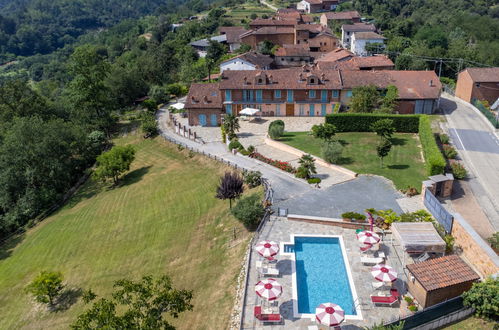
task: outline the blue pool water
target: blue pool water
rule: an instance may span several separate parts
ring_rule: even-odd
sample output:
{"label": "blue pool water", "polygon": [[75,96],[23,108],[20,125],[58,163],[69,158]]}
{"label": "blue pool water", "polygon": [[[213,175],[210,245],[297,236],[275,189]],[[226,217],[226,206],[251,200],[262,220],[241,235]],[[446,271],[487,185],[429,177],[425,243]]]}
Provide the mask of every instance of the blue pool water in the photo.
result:
{"label": "blue pool water", "polygon": [[348,315],[356,315],[356,311],[343,257],[339,239],[334,237],[295,237],[294,249],[296,261],[296,270],[298,301],[298,312],[314,314],[316,307],[322,303],[331,302],[340,305]]}

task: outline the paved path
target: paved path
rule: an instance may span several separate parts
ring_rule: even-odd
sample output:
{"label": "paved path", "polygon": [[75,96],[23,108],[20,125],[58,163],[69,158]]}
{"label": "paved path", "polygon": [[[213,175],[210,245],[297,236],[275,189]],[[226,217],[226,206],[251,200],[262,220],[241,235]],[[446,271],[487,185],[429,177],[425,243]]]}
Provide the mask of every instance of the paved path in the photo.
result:
{"label": "paved path", "polygon": [[468,180],[470,188],[495,230],[499,230],[499,140],[487,123],[485,118],[481,114],[476,112],[472,107],[456,101],[449,96],[443,96],[441,100],[441,107],[444,111],[448,122],[449,132],[453,143],[456,147],[467,168],[470,175]]}
{"label": "paved path", "polygon": [[326,188],[316,188],[302,180],[296,178],[292,175],[250,158],[239,155],[234,155],[229,152],[224,144],[217,142],[202,144],[192,141],[176,134],[167,126],[168,112],[163,109],[158,111],[157,118],[161,134],[199,150],[232,162],[246,169],[260,171],[270,182],[274,191],[274,207],[287,208],[289,213],[330,217],[339,217],[343,212],[350,211],[362,212],[367,208],[385,209],[390,208],[397,212],[403,212],[396,200],[403,196],[396,191],[392,184],[384,178],[376,176],[360,176],[356,179]]}
{"label": "paved path", "polygon": [[260,3],[266,6],[275,11],[278,11],[278,8],[263,0],[260,0]]}

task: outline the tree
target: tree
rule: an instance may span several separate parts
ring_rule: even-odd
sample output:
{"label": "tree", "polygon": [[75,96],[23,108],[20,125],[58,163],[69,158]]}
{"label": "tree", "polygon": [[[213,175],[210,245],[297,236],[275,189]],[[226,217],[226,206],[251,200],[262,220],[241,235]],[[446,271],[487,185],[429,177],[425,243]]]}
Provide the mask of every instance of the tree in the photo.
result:
{"label": "tree", "polygon": [[64,278],[60,272],[54,272],[42,271],[26,288],[26,292],[30,293],[34,295],[36,301],[47,304],[50,306],[53,306],[56,298],[60,295],[64,287],[62,283]]}
{"label": "tree", "polygon": [[242,222],[248,230],[254,230],[263,216],[265,212],[262,203],[258,194],[253,194],[253,195],[243,198],[236,203],[235,207],[231,211],[235,218]]}
{"label": "tree", "polygon": [[239,198],[244,191],[243,180],[240,175],[234,172],[225,172],[224,176],[221,178],[218,188],[217,186],[216,198],[223,200],[229,199],[230,208],[232,208],[232,200]]}
{"label": "tree", "polygon": [[387,88],[385,96],[382,99],[380,108],[376,110],[376,112],[381,113],[386,113],[390,114],[394,111],[397,106],[398,102],[397,101],[399,96],[397,87],[393,85],[389,85]]}
{"label": "tree", "polygon": [[240,130],[239,118],[233,114],[228,114],[224,116],[224,118],[223,125],[226,133],[230,141],[231,140],[237,137],[236,132]]}
{"label": "tree", "polygon": [[158,131],[156,119],[154,115],[150,113],[145,113],[142,120],[142,131],[145,135],[146,138],[156,136],[158,133]]}
{"label": "tree", "polygon": [[312,129],[312,133],[315,138],[317,138],[321,139],[325,142],[327,142],[331,141],[333,137],[336,133],[336,127],[332,124],[328,123],[324,123],[324,124],[317,125],[313,125]]}
{"label": "tree", "polygon": [[129,170],[131,164],[135,158],[135,149],[130,145],[126,146],[115,146],[109,151],[103,153],[97,157],[97,166],[93,174],[95,178],[104,181],[110,178],[112,179],[115,185],[118,181],[120,175]]}
{"label": "tree", "polygon": [[74,78],[69,84],[67,89],[71,110],[72,119],[77,123],[84,126],[89,126],[94,129],[98,129],[108,131],[114,121],[111,116],[111,112],[114,107],[113,102],[110,97],[110,88],[104,83],[110,72],[110,65],[95,46],[86,45],[78,47],[70,57],[69,70]]}
{"label": "tree", "polygon": [[350,101],[350,111],[356,113],[369,113],[373,112],[378,105],[380,96],[376,86],[372,85],[366,86],[361,86],[353,88],[352,93],[352,97]]}
{"label": "tree", "polygon": [[337,141],[328,141],[330,142],[325,142],[322,146],[322,155],[324,159],[328,162],[333,164],[337,164],[341,157],[343,151],[343,147],[341,143]]}
{"label": "tree", "polygon": [[380,140],[386,139],[390,139],[394,133],[395,132],[395,128],[393,124],[393,120],[391,119],[382,119],[375,122],[371,125],[371,130],[377,134],[379,137],[380,135]]}
{"label": "tree", "polygon": [[479,283],[474,283],[472,287],[469,291],[463,293],[463,303],[464,305],[475,309],[475,315],[479,317],[495,321],[499,321],[499,279],[488,278],[484,281]]}
{"label": "tree", "polygon": [[392,142],[391,141],[386,139],[382,139],[382,140],[378,146],[377,147],[377,154],[380,159],[380,166],[383,167],[383,159],[388,155],[390,151],[392,146]]}
{"label": "tree", "polygon": [[265,55],[273,55],[273,51],[275,44],[268,40],[264,40],[258,44],[258,48],[259,52]]}
{"label": "tree", "polygon": [[311,177],[311,175],[317,173],[316,171],[315,160],[310,154],[305,154],[298,161],[300,165],[298,169],[297,170],[297,176],[300,177],[307,179]]}
{"label": "tree", "polygon": [[151,276],[145,276],[139,281],[134,281],[126,279],[119,280],[114,283],[114,291],[111,299],[102,298],[95,302],[91,308],[82,314],[78,316],[77,320],[70,326],[74,329],[97,329],[101,328],[112,329],[175,329],[167,320],[168,317],[177,318],[181,312],[193,309],[191,302],[192,298],[192,291],[175,289],[172,285],[170,278],[165,275],[155,279]]}
{"label": "tree", "polygon": [[227,50],[225,46],[221,43],[210,39],[205,59],[210,60],[214,63],[216,63],[221,57],[227,53]]}

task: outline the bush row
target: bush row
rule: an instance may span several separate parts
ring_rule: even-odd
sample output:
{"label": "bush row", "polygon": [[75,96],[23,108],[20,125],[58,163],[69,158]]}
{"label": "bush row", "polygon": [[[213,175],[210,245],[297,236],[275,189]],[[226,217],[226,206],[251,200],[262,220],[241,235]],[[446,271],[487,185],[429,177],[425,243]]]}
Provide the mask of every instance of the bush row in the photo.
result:
{"label": "bush row", "polygon": [[431,127],[431,123],[429,117],[425,115],[421,115],[419,122],[419,136],[422,147],[425,160],[425,163],[428,175],[434,175],[443,173],[446,165],[446,162],[440,151],[438,147],[433,133]]}
{"label": "bush row", "polygon": [[399,115],[381,114],[359,113],[343,113],[339,114],[330,114],[326,115],[326,122],[335,125],[338,132],[372,132],[371,125],[375,122],[381,119],[392,119],[396,132],[403,133],[417,133],[419,128],[419,119],[420,115]]}

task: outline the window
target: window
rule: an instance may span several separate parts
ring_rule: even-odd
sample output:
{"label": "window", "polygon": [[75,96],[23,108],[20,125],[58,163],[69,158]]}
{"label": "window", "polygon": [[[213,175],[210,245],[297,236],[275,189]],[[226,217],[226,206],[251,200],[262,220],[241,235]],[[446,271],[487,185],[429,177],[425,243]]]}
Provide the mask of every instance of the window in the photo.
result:
{"label": "window", "polygon": [[346,96],[347,97],[352,97],[352,91],[347,91]]}
{"label": "window", "polygon": [[[315,98],[316,96],[316,91],[314,90],[310,90],[309,93],[309,98]],[[313,80],[310,81],[313,83]]]}
{"label": "window", "polygon": [[301,104],[299,106],[299,115],[302,116],[304,115],[304,106],[305,105]]}
{"label": "window", "polygon": [[281,90],[275,90],[274,93],[274,98],[281,98]]}
{"label": "window", "polygon": [[262,84],[263,82],[261,78],[258,79],[258,84]]}
{"label": "window", "polygon": [[243,101],[253,101],[253,95],[252,90],[243,90]]}
{"label": "window", "polygon": [[293,102],[293,90],[288,90],[287,93],[287,102],[291,102],[289,103]]}
{"label": "window", "polygon": [[337,90],[333,90],[332,92],[332,96],[333,98],[337,98],[339,95],[339,91]]}
{"label": "window", "polygon": [[327,102],[327,90],[322,90],[321,93],[321,101],[323,102]]}
{"label": "window", "polygon": [[313,78],[311,78],[310,81],[311,84],[315,84],[315,79]]}
{"label": "window", "polygon": [[225,101],[232,101],[231,96],[231,90],[226,90],[225,93]]}
{"label": "window", "polygon": [[280,116],[281,115],[280,112],[280,104],[276,104],[276,116]]}
{"label": "window", "polygon": [[232,104],[228,104],[226,105],[225,106],[227,115],[228,114],[232,114]]}
{"label": "window", "polygon": [[256,100],[257,102],[261,102],[262,100],[262,90],[256,90]]}

